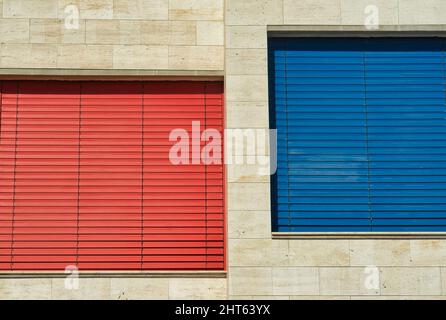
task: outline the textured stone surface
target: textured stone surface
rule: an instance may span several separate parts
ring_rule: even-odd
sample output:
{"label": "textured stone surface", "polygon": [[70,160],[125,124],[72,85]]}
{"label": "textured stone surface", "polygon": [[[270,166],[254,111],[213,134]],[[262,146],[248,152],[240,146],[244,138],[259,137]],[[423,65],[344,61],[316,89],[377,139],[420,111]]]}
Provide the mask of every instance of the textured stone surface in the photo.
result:
{"label": "textured stone surface", "polygon": [[341,0],[341,24],[346,25],[364,25],[366,21],[366,18],[370,16],[371,11],[376,9],[370,6],[374,6],[378,9],[379,17],[379,25],[398,25],[398,0],[376,0],[372,1],[366,0]]}
{"label": "textured stone surface", "polygon": [[110,298],[113,299],[123,300],[160,299],[168,299],[169,295],[169,279],[147,278],[112,278],[110,281]]}
{"label": "textured stone surface", "polygon": [[332,267],[323,267],[319,269],[320,293],[322,295],[380,295],[380,288],[368,288],[366,285],[366,279],[367,275],[365,268]]}
{"label": "textured stone surface", "polygon": [[114,5],[113,10],[114,18],[121,19],[136,19],[159,20],[168,20],[168,10],[169,0],[114,0]]}
{"label": "textured stone surface", "polygon": [[319,284],[318,269],[310,267],[288,267],[286,268],[273,268],[272,274],[273,282],[273,295],[319,295]]}
{"label": "textured stone surface", "polygon": [[116,69],[168,69],[168,46],[147,46],[143,45],[135,46],[115,45],[113,48],[113,67]]}
{"label": "textured stone surface", "polygon": [[111,278],[100,278],[96,279],[84,278],[80,278],[78,281],[79,286],[78,289],[67,289],[65,285],[65,278],[56,278],[51,280],[51,293],[52,299],[61,299],[66,300],[70,299],[79,300],[102,300],[111,298],[110,293]]}
{"label": "textured stone surface", "polygon": [[221,0],[215,1],[217,0],[169,0],[169,18],[173,20],[223,20],[223,1]]}
{"label": "textured stone surface", "polygon": [[418,266],[446,266],[446,240],[410,240],[410,247],[412,264]]}
{"label": "textured stone surface", "polygon": [[227,61],[226,66],[226,75],[264,75],[267,68],[267,50],[263,49],[226,49],[226,57]]}
{"label": "textured stone surface", "polygon": [[0,279],[0,300],[10,300],[8,299],[17,300],[44,299],[46,300],[51,299],[51,279]]}
{"label": "textured stone surface", "polygon": [[3,44],[1,48],[1,68],[56,68],[58,55],[58,46],[49,44]]}
{"label": "textured stone surface", "polygon": [[282,0],[246,0],[242,1],[238,0],[227,0],[226,11],[226,23],[229,25],[268,25],[283,24],[283,9]]}
{"label": "textured stone surface", "polygon": [[197,45],[224,45],[224,25],[222,21],[197,21]]}
{"label": "textured stone surface", "polygon": [[254,49],[263,48],[267,48],[267,33],[266,26],[226,26],[225,34],[226,40],[226,48],[250,48]]}
{"label": "textured stone surface", "polygon": [[220,47],[214,46],[169,46],[169,69],[178,70],[224,70],[224,54]]}
{"label": "textured stone surface", "polygon": [[251,295],[255,293],[257,295],[272,295],[272,268],[266,267],[230,267],[229,272],[229,295]]}
{"label": "textured stone surface", "polygon": [[446,2],[442,0],[427,0],[422,2],[415,0],[405,0],[403,1],[399,0],[399,24],[446,24]]}
{"label": "textured stone surface", "polygon": [[85,43],[85,36],[86,32],[85,28],[86,20],[79,20],[79,29],[67,29],[64,24],[64,21],[60,19],[32,19],[29,23],[30,27],[30,42],[33,43],[54,43],[52,44],[63,43],[71,44],[78,43]]}
{"label": "textured stone surface", "polygon": [[350,260],[352,266],[407,266],[411,264],[410,255],[411,255],[410,244],[410,240],[381,240],[350,240]]}
{"label": "textured stone surface", "polygon": [[289,266],[349,266],[349,244],[347,240],[338,240],[334,241],[330,240],[289,240]]}
{"label": "textured stone surface", "polygon": [[252,239],[261,238],[259,239],[271,237],[271,229],[270,212],[265,210],[266,211],[233,211],[229,214],[228,219],[228,224],[232,226],[228,231],[228,238],[233,239],[237,239],[250,238]]}
{"label": "textured stone surface", "polygon": [[442,295],[440,268],[438,267],[427,267],[423,268],[419,267],[404,268],[392,267],[387,268],[381,268],[381,295]]}
{"label": "textured stone surface", "polygon": [[0,43],[25,43],[29,42],[29,19],[0,19],[0,35],[1,33]]}
{"label": "textured stone surface", "polygon": [[6,18],[57,18],[58,6],[58,0],[3,0],[3,17]]}
{"label": "textured stone surface", "polygon": [[227,295],[227,279],[169,279],[169,299],[206,299],[211,300],[215,299],[219,300],[222,299],[226,299]]}
{"label": "textured stone surface", "polygon": [[292,0],[284,0],[284,24],[294,24],[317,25],[338,25],[341,21],[341,7],[340,0],[302,0],[298,1]]}

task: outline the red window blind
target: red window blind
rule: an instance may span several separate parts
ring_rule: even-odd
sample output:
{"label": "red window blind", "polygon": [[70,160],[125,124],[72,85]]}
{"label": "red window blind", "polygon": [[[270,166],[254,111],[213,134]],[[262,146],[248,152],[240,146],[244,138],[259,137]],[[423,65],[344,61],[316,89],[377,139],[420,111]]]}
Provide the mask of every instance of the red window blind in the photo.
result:
{"label": "red window blind", "polygon": [[[0,270],[62,270],[72,264],[83,270],[224,270],[224,167],[222,163],[209,165],[201,164],[175,165],[169,161],[169,150],[175,142],[169,141],[169,133],[176,128],[185,129],[192,138],[192,121],[200,121],[201,130],[216,129],[223,135],[223,88],[221,83],[209,82],[94,82],[42,81],[1,81],[0,196]],[[204,148],[205,142],[200,139],[199,144]],[[223,145],[222,137],[218,142]]]}

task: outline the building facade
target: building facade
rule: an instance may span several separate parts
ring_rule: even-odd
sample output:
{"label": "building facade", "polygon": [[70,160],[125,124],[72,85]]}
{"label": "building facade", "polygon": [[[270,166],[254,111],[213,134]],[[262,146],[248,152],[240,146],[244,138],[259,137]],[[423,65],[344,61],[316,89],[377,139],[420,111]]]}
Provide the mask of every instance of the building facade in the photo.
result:
{"label": "building facade", "polygon": [[[440,299],[446,296],[446,258],[444,189],[444,119],[446,71],[446,2],[439,0],[416,1],[412,0],[371,1],[345,0],[77,0],[0,0],[2,107],[2,230],[0,298],[7,299],[395,299]],[[164,152],[164,143],[156,140],[162,128],[189,130],[192,119],[204,122],[203,127],[267,134],[277,148],[267,148],[246,138],[243,149],[230,154],[242,160],[176,172],[174,167],[161,167],[149,151]],[[30,145],[26,133],[65,132],[63,149],[47,148],[41,158],[57,159],[52,152],[66,152],[66,161],[52,163],[52,168],[62,165],[65,178],[66,198],[54,198],[58,190],[48,189],[52,180],[38,164],[39,142]],[[109,163],[118,169],[114,181],[125,181],[137,191],[109,188],[95,163],[83,160],[126,151],[141,157],[122,156],[127,162]],[[44,108],[55,105],[67,113],[62,116]],[[36,189],[43,186],[52,197],[46,198]],[[164,110],[178,105],[177,116]],[[32,159],[35,172],[26,166],[26,159]],[[129,114],[120,114],[118,100]],[[73,219],[61,219],[59,210]],[[187,220],[181,214],[198,214]],[[75,273],[64,265],[79,267]],[[139,129],[116,130],[115,126]],[[106,131],[117,135],[94,135]],[[58,139],[53,134],[40,139]],[[113,214],[134,215],[117,218]],[[57,129],[59,119],[65,128]]]}

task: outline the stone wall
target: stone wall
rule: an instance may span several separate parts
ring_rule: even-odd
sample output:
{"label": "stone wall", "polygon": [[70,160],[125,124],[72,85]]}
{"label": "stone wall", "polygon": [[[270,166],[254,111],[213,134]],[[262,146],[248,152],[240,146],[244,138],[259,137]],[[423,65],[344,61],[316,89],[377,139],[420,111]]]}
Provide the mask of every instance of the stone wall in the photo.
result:
{"label": "stone wall", "polygon": [[[0,68],[113,69],[197,70],[222,71],[224,48],[223,0],[44,0],[2,0],[2,13],[0,21],[1,45]],[[79,12],[79,29],[66,29],[66,21],[72,27],[71,19],[73,12],[69,8],[74,4]]]}
{"label": "stone wall", "polygon": [[[424,298],[446,298],[446,240],[410,239],[371,239],[367,236],[353,239],[303,239],[273,239],[271,232],[270,191],[269,177],[257,174],[256,166],[229,165],[228,171],[228,256],[229,298],[234,299],[301,299]],[[268,128],[267,29],[312,31],[325,30],[364,30],[365,9],[367,5],[373,4],[379,7],[381,30],[446,30],[446,2],[439,0],[418,1],[414,0],[256,0],[226,0],[225,15],[226,34],[225,63],[227,126],[231,128]],[[379,277],[376,283],[368,284],[368,278],[375,271]]]}

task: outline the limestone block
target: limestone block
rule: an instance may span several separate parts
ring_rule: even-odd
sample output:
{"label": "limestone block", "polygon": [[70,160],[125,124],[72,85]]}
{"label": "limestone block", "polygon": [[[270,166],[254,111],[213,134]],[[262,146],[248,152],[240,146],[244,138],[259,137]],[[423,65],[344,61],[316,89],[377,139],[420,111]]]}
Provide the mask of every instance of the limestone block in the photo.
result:
{"label": "limestone block", "polygon": [[264,75],[268,73],[267,60],[267,49],[226,49],[226,75]]}
{"label": "limestone block", "polygon": [[83,45],[68,44],[64,45],[59,45],[58,59],[57,64],[58,68],[69,68],[92,69],[111,69],[113,66],[113,47],[108,45]]}
{"label": "limestone block", "polygon": [[230,75],[226,77],[226,91],[227,101],[232,102],[232,101],[243,102],[266,102],[268,99],[268,77],[265,75],[262,76],[258,75]]}
{"label": "limestone block", "polygon": [[148,45],[168,45],[170,42],[170,21],[140,21],[140,40],[141,44]]}
{"label": "limestone block", "polygon": [[168,46],[157,46],[135,45],[130,46],[122,45],[115,45],[113,48],[113,68],[118,69],[167,69],[168,65]]}
{"label": "limestone block", "polygon": [[284,0],[284,24],[320,25],[336,25],[341,23],[341,0],[301,0],[297,1],[293,0]]}
{"label": "limestone block", "polygon": [[3,0],[3,17],[6,18],[57,18],[58,6],[58,0],[44,0],[46,1],[38,0]]}
{"label": "limestone block", "polygon": [[297,240],[289,240],[289,266],[349,266],[349,245],[348,240],[308,240],[301,239]]}
{"label": "limestone block", "polygon": [[247,48],[258,49],[267,48],[267,33],[266,26],[226,26],[226,48]]}
{"label": "limestone block", "polygon": [[85,20],[79,20],[79,29],[69,29],[65,27],[64,20],[60,19],[31,19],[30,24],[30,42],[33,43],[85,43]]}
{"label": "limestone block", "polygon": [[0,39],[0,43],[29,43],[29,19],[0,19],[0,32],[1,36]]}
{"label": "limestone block", "polygon": [[110,299],[110,278],[78,278],[78,288],[67,289],[65,285],[66,278],[53,278],[51,288],[52,295],[52,299],[63,300],[70,300],[68,299],[81,300],[85,299],[88,300],[103,300]]}
{"label": "limestone block", "polygon": [[355,267],[323,267],[319,269],[320,289],[320,295],[379,295],[380,293],[379,283],[377,283],[377,288],[374,282],[372,286],[367,283],[367,277],[370,275],[365,268]]}
{"label": "limestone block", "polygon": [[133,20],[87,20],[86,25],[86,42],[89,44],[109,44],[113,45],[124,44],[140,44],[140,22]]}
{"label": "limestone block", "polygon": [[226,24],[231,25],[260,25],[283,24],[283,0],[246,0],[242,1],[238,0],[227,0],[226,11]]}
{"label": "limestone block", "polygon": [[271,237],[271,215],[270,211],[231,211],[228,215],[228,238],[233,239],[239,239],[252,238],[263,239]]}
{"label": "limestone block", "polygon": [[0,279],[0,300],[33,300],[37,299],[42,300],[46,300],[51,299],[51,279],[26,279]]}
{"label": "limestone block", "polygon": [[224,45],[224,25],[223,21],[197,21],[197,45]]}
{"label": "limestone block", "polygon": [[446,266],[446,240],[410,240],[410,249],[412,261],[413,265],[422,266]]}
{"label": "limestone block", "polygon": [[390,240],[376,239],[378,240],[350,240],[350,258],[352,266],[407,266],[411,264],[410,257],[410,240],[398,240],[394,239]]}
{"label": "limestone block", "polygon": [[178,70],[223,70],[224,66],[224,51],[223,47],[211,46],[169,46],[169,69]]}
{"label": "limestone block", "polygon": [[368,10],[376,10],[370,6],[375,6],[378,10],[378,14],[379,18],[378,23],[380,25],[398,25],[398,0],[376,0],[372,1],[368,0],[341,0],[341,17],[343,25],[365,25],[367,17],[370,17],[371,11]]}
{"label": "limestone block", "polygon": [[227,102],[226,106],[227,118],[227,128],[269,128],[269,107],[266,101],[262,102],[258,101],[259,102]]}
{"label": "limestone block", "polygon": [[226,299],[227,295],[227,279],[223,278],[212,278],[206,279],[198,278],[194,279],[182,278],[176,279],[169,279],[169,299],[190,299],[195,300],[199,299],[214,300]]}
{"label": "limestone block", "polygon": [[223,0],[169,0],[169,19],[174,20],[223,20]]}
{"label": "limestone block", "polygon": [[2,47],[1,68],[56,68],[57,58],[57,46],[52,44],[3,44]]}
{"label": "limestone block", "polygon": [[114,18],[119,19],[135,19],[158,20],[168,20],[168,9],[169,1],[167,0],[115,0],[113,10]]}
{"label": "limestone block", "polygon": [[273,295],[319,295],[319,288],[318,269],[310,267],[289,267],[279,268],[277,267],[272,269],[273,287]]}
{"label": "limestone block", "polygon": [[273,241],[270,239],[229,239],[228,244],[229,265],[232,267],[241,266],[252,267],[261,266],[266,267],[274,265],[281,266],[286,265],[287,257],[287,241]]}
{"label": "limestone block", "polygon": [[228,210],[256,210],[254,211],[263,210],[270,210],[270,187],[268,183],[229,183],[228,202]]}
{"label": "limestone block", "polygon": [[229,295],[273,295],[272,284],[272,268],[268,267],[235,267],[229,269]]}
{"label": "limestone block", "polygon": [[137,300],[160,299],[168,299],[169,285],[169,279],[155,278],[111,278],[111,288],[110,292],[111,296],[111,299],[127,300]]}
{"label": "limestone block", "polygon": [[227,166],[227,182],[268,182],[270,178],[265,172],[269,172],[269,165],[264,165],[263,167],[265,171],[260,171],[260,166],[257,164],[232,164]]}
{"label": "limestone block", "polygon": [[169,45],[186,45],[190,46],[196,44],[196,36],[197,32],[196,23],[193,21],[170,21],[170,36]]}
{"label": "limestone block", "polygon": [[399,1],[399,24],[403,25],[430,24],[446,24],[446,2],[442,0],[428,0],[424,1],[414,0],[405,0],[403,1]]}
{"label": "limestone block", "polygon": [[407,268],[401,267],[389,267],[387,268],[381,268],[381,291],[382,295],[441,295],[441,284],[440,267],[411,267]]}
{"label": "limestone block", "polygon": [[59,18],[65,18],[68,14],[64,11],[68,5],[76,5],[80,15],[80,19],[113,19],[113,0],[59,0],[59,11],[58,9]]}

